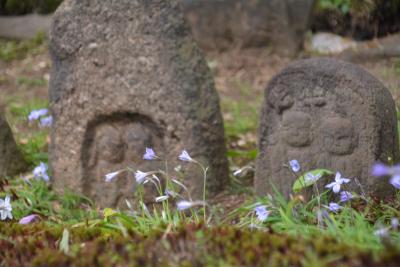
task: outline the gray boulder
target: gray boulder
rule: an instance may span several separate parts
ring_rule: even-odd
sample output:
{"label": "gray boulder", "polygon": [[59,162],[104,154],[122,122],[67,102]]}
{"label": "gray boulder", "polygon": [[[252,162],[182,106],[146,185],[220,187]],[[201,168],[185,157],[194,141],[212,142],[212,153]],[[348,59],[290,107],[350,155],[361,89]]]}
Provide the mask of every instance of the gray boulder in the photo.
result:
{"label": "gray boulder", "polygon": [[[123,173],[112,183],[105,183],[103,175],[129,166],[136,170],[149,171],[165,168],[163,162],[143,161],[142,156],[146,147],[152,147],[161,158],[168,160],[169,173],[176,178],[173,167],[178,164],[177,157],[184,148],[196,159],[209,167],[207,188],[210,195],[219,191],[227,184],[228,173],[222,116],[220,112],[219,99],[210,73],[203,56],[191,36],[189,28],[183,18],[183,14],[177,1],[153,0],[96,0],[92,1],[66,0],[55,14],[50,36],[50,50],[53,63],[50,84],[50,99],[54,120],[50,157],[55,189],[74,188],[92,197],[102,206],[115,206],[132,197],[137,186],[131,174]],[[186,174],[183,182],[191,189],[193,197],[201,197],[203,178],[200,168],[193,164],[180,162]]]}
{"label": "gray boulder", "polygon": [[366,192],[383,196],[390,191],[390,186],[385,179],[373,177],[370,173],[372,165],[377,161],[387,163],[390,157],[395,163],[399,161],[399,149],[395,103],[390,93],[381,82],[360,67],[333,59],[322,58],[297,61],[287,67],[273,78],[266,89],[259,131],[259,154],[256,168],[255,187],[258,194],[272,193],[271,182],[287,197],[292,191],[292,187],[296,178],[288,167],[283,166],[293,159],[299,160],[303,173],[318,168],[324,168],[339,172],[352,180],[348,185],[350,189],[360,191],[353,179],[358,179]]}

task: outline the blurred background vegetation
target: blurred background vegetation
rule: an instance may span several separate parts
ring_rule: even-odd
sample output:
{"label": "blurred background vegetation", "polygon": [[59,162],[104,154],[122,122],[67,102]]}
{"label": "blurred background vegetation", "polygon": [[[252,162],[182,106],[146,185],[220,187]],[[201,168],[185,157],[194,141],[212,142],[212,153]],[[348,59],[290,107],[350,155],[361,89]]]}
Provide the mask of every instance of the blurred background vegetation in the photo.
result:
{"label": "blurred background vegetation", "polygon": [[352,37],[357,40],[365,40],[383,36],[387,34],[400,31],[400,0],[318,0],[314,13],[314,18],[311,26],[312,32],[323,31],[330,32],[344,36]]}
{"label": "blurred background vegetation", "polygon": [[[351,37],[357,40],[365,40],[386,35],[386,34],[400,31],[400,0],[317,0],[313,21],[311,26],[312,32],[323,31],[330,32],[344,36]],[[54,12],[62,0],[0,0],[0,15],[22,15],[31,13],[48,14]]]}
{"label": "blurred background vegetation", "polygon": [[32,13],[46,14],[51,13],[56,10],[58,6],[63,0],[0,0],[0,15],[22,15]]}

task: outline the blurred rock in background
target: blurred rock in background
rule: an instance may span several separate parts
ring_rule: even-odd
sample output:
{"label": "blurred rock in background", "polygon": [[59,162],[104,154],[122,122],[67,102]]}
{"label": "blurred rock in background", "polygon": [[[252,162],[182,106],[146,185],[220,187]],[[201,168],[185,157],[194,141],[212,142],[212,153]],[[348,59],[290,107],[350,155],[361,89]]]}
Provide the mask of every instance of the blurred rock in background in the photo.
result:
{"label": "blurred rock in background", "polygon": [[192,26],[192,30],[195,38],[201,47],[206,50],[225,50],[234,47],[240,48],[270,46],[273,51],[280,54],[291,55],[295,54],[302,49],[305,33],[308,28],[311,15],[315,0],[273,0],[269,1],[257,0],[182,0],[183,5],[186,16]]}

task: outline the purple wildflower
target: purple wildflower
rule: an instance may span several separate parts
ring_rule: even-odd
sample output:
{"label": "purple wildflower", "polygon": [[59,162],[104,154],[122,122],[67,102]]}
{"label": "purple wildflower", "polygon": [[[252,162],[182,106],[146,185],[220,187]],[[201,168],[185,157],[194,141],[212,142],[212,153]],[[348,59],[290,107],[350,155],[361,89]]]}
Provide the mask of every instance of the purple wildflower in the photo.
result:
{"label": "purple wildflower", "polygon": [[152,173],[147,172],[143,172],[139,170],[137,170],[135,174],[135,178],[137,183],[140,184],[142,184],[145,180],[147,176],[151,174]]}
{"label": "purple wildflower", "polygon": [[400,174],[398,175],[393,176],[390,180],[390,184],[392,184],[396,189],[400,189]]}
{"label": "purple wildflower", "polygon": [[48,117],[41,118],[40,121],[40,126],[45,127],[51,127],[51,126],[53,122],[53,117],[51,116],[46,116]]}
{"label": "purple wildflower", "polygon": [[332,212],[336,212],[340,210],[342,207],[336,203],[332,202],[330,203],[329,204],[328,209]]}
{"label": "purple wildflower", "polygon": [[143,155],[143,159],[148,160],[153,160],[157,158],[157,156],[152,148],[147,148],[146,146],[145,154]]}
{"label": "purple wildflower", "polygon": [[254,210],[256,214],[259,221],[264,222],[268,217],[270,213],[271,212],[267,210],[265,205],[259,205],[255,207]]}
{"label": "purple wildflower", "polygon": [[384,164],[380,163],[375,163],[377,164],[373,165],[371,173],[373,176],[377,176],[377,177],[390,175],[392,169]]}
{"label": "purple wildflower", "polygon": [[24,225],[29,224],[37,220],[38,219],[38,215],[34,214],[33,214],[26,216],[21,219],[20,218],[19,224],[20,224]]}
{"label": "purple wildflower", "polygon": [[38,110],[32,110],[29,115],[28,118],[28,119],[30,122],[34,120],[38,120],[39,118],[48,114],[48,109],[40,109]]}
{"label": "purple wildflower", "polygon": [[314,175],[311,173],[307,173],[305,176],[305,182],[308,183],[314,183],[320,179],[322,175],[321,174],[321,173]]}
{"label": "purple wildflower", "polygon": [[341,192],[340,193],[340,202],[346,202],[352,199],[353,198],[355,197],[351,194],[352,193],[347,191],[343,191]]}
{"label": "purple wildflower", "polygon": [[332,188],[332,189],[334,193],[338,193],[340,190],[342,184],[345,183],[349,183],[350,181],[350,179],[346,178],[342,178],[340,173],[338,172],[337,172],[335,177],[335,181],[325,186],[327,188]]}
{"label": "purple wildflower", "polygon": [[178,155],[179,160],[187,162],[194,162],[194,161],[186,150],[183,150],[179,156]]}
{"label": "purple wildflower", "polygon": [[289,163],[292,170],[292,171],[296,173],[300,171],[301,168],[299,163],[298,161],[294,159],[295,160],[290,160],[290,162]]}
{"label": "purple wildflower", "polygon": [[110,182],[116,177],[117,177],[120,172],[121,171],[115,171],[117,172],[112,172],[105,175],[105,180],[106,182]]}
{"label": "purple wildflower", "polygon": [[50,179],[47,173],[48,169],[48,167],[45,163],[41,162],[40,162],[39,166],[35,167],[33,171],[33,174],[36,180],[38,180],[42,179],[47,182],[50,180]]}
{"label": "purple wildflower", "polygon": [[194,203],[189,201],[181,200],[183,201],[179,201],[177,204],[177,209],[180,211],[182,211],[190,208],[194,206]]}

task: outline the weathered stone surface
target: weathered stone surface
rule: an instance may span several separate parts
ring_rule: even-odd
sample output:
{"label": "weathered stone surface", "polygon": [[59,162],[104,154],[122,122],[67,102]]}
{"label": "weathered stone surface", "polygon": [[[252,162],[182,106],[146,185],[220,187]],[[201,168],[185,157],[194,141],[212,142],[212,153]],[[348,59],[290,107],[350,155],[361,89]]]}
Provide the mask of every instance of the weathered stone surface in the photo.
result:
{"label": "weathered stone surface", "polygon": [[17,174],[27,169],[27,165],[23,157],[16,144],[11,130],[5,118],[0,114],[0,180],[6,176],[12,176]]}
{"label": "weathered stone surface", "polygon": [[[113,206],[132,196],[136,186],[132,175],[121,174],[115,182],[105,184],[104,177],[106,173],[130,166],[141,171],[150,171],[165,167],[164,163],[146,162],[141,158],[146,147],[152,147],[163,159],[168,159],[169,171],[174,175],[173,167],[182,149],[187,149],[192,156],[210,168],[207,186],[210,193],[218,192],[226,183],[228,174],[222,117],[220,112],[218,96],[204,58],[192,38],[177,1],[153,0],[94,0],[90,1],[66,0],[55,14],[50,36],[50,47],[53,64],[50,85],[50,101],[54,119],[50,157],[54,178],[54,186],[59,189],[70,187],[81,191],[96,199],[101,206]],[[203,177],[199,168],[193,164],[180,163],[187,172],[183,182],[190,187],[194,196],[199,196],[202,191]]]}
{"label": "weathered stone surface", "polygon": [[[388,181],[370,176],[371,165],[377,161],[387,163],[389,157],[398,163],[399,157],[399,149],[395,105],[390,93],[383,84],[361,68],[345,62],[332,59],[321,58],[298,61],[286,68],[272,79],[266,90],[259,130],[259,155],[257,161],[255,184],[256,192],[261,195],[272,192],[270,181],[286,196],[290,195],[295,178],[291,170],[283,166],[293,159],[297,159],[302,167],[302,171],[307,171],[319,168],[324,168],[341,172],[344,177],[358,178],[366,191],[383,195],[388,192]],[[353,180],[349,185],[351,189],[360,191]]]}
{"label": "weathered stone surface", "polygon": [[217,1],[213,0],[182,0],[186,16],[191,23],[194,36],[201,47],[207,50],[214,49],[225,49],[233,46],[246,47],[254,47],[270,45],[274,51],[284,54],[293,54],[299,51],[302,47],[305,33],[307,29],[315,1],[311,0],[221,0]]}

